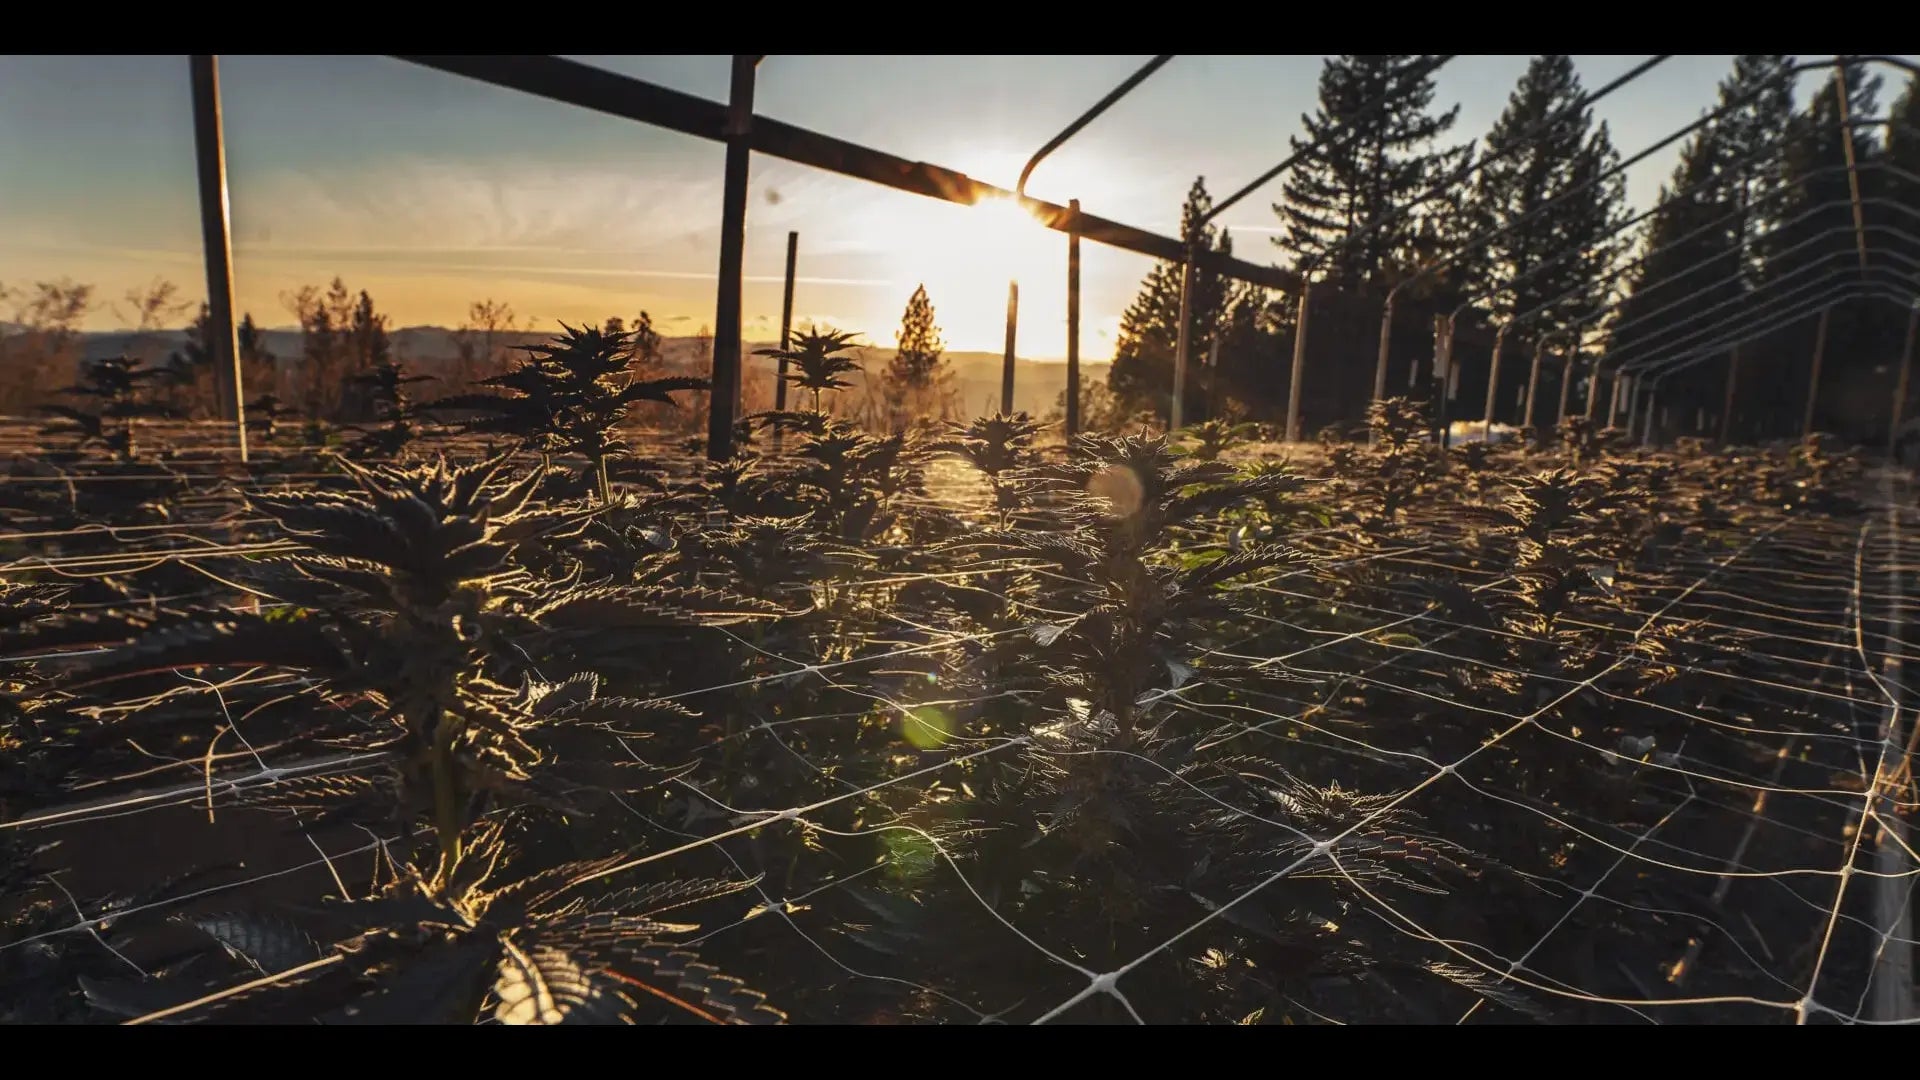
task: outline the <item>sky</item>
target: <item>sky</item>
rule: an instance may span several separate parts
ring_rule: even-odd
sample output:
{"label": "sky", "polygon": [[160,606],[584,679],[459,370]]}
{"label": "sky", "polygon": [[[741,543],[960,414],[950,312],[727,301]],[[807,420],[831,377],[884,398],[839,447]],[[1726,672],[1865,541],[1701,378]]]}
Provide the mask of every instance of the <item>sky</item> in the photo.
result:
{"label": "sky", "polygon": [[[268,327],[293,324],[285,296],[340,275],[352,290],[367,289],[395,326],[458,324],[472,301],[491,297],[543,327],[648,312],[666,335],[688,334],[713,321],[723,147],[377,56],[222,56],[237,308]],[[0,286],[66,278],[96,286],[90,330],[127,326],[125,295],[164,278],[195,302],[204,296],[187,57],[0,55]],[[745,271],[746,336],[757,342],[777,338],[787,232],[800,233],[795,323],[822,322],[888,346],[915,285],[926,284],[950,350],[1000,351],[1008,280],[1021,280],[1020,355],[1054,359],[1065,354],[1065,237],[1010,216],[961,207],[756,155],[751,164]],[[770,55],[758,69],[757,113],[1011,188],[1030,154],[1150,57],[895,55]],[[1281,161],[1315,103],[1321,55],[1177,56],[1037,169],[1028,194],[1172,236],[1186,191],[1197,175],[1220,198]],[[1688,54],[1671,58],[1594,105],[1624,156],[1636,154],[1707,112],[1732,57]],[[1461,107],[1450,141],[1478,139],[1496,118],[1529,59],[1524,55],[1458,56],[1438,73],[1436,105]],[[1083,244],[1083,357],[1109,357],[1120,316],[1153,264],[1141,255]],[[569,58],[717,101],[728,96],[728,56],[573,56]],[[1240,257],[1276,263],[1278,180],[1222,215]],[[1676,162],[1677,141],[1628,170],[1629,202],[1647,207]],[[1595,90],[1649,57],[1576,55],[1584,86]]]}

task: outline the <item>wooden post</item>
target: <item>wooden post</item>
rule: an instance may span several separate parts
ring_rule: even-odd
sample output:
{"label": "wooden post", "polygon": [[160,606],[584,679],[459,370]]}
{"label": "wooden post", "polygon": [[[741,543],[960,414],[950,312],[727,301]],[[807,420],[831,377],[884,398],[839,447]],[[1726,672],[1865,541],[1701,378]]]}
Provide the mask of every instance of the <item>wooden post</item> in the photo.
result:
{"label": "wooden post", "polygon": [[[788,381],[788,360],[785,354],[790,347],[797,264],[797,231],[789,231],[787,244],[779,350],[780,354],[777,358],[774,408],[775,412],[784,412],[786,408]],[[777,454],[783,444],[783,425],[774,425],[772,432],[773,448]]]}
{"label": "wooden post", "polygon": [[1309,322],[1311,292],[1313,285],[1311,279],[1302,282],[1292,363],[1286,434],[1286,441],[1291,444],[1300,440],[1301,399]]}
{"label": "wooden post", "polygon": [[235,425],[240,462],[249,460],[244,404],[244,385],[233,314],[230,209],[225,160],[217,59],[212,55],[190,55],[190,67],[195,143],[204,258],[208,290],[208,339],[220,419]]}
{"label": "wooden post", "polygon": [[1015,369],[1018,314],[1018,281],[1010,281],[1009,286],[1007,310],[1001,398],[1001,413],[1010,415],[1014,410]]}
{"label": "wooden post", "polygon": [[1814,429],[1815,413],[1823,362],[1824,349],[1827,339],[1831,307],[1821,310],[1818,322],[1802,432],[1803,438],[1812,434]]}
{"label": "wooden post", "polygon": [[1080,208],[1079,200],[1070,200],[1069,208],[1072,219],[1068,233],[1067,316],[1067,390],[1065,408],[1065,435],[1069,442],[1079,433],[1081,420],[1080,413],[1080,387],[1081,275],[1080,237],[1078,227]]}
{"label": "wooden post", "polygon": [[1373,401],[1384,400],[1389,361],[1396,290],[1389,292],[1384,304],[1378,344],[1373,394]]}
{"label": "wooden post", "polygon": [[1719,441],[1723,445],[1727,445],[1731,436],[1734,405],[1740,356],[1738,344],[1730,350]]}
{"label": "wooden post", "polygon": [[[784,354],[790,348],[797,265],[797,231],[790,231],[788,236],[779,349]],[[786,406],[788,361],[783,354],[777,360],[777,377],[775,391],[775,411],[784,411]]]}
{"label": "wooden post", "polygon": [[1206,395],[1207,415],[1209,419],[1218,417],[1220,412],[1218,385],[1219,356],[1221,345],[1221,336],[1217,327],[1213,334],[1205,364],[1207,370],[1206,379]]}
{"label": "wooden post", "polygon": [[[1525,400],[1524,413],[1521,424],[1522,428],[1533,426],[1534,408],[1545,345],[1546,335],[1542,335],[1536,346],[1532,360]],[[1535,441],[1540,441],[1536,430]]]}
{"label": "wooden post", "polygon": [[732,457],[735,424],[741,398],[743,337],[742,316],[743,263],[753,101],[758,55],[736,54],[732,56],[732,73],[727,126],[720,250],[709,406],[708,457],[717,462]]}
{"label": "wooden post", "polygon": [[1483,438],[1487,441],[1491,441],[1491,430],[1496,408],[1496,396],[1505,341],[1512,324],[1510,319],[1497,330],[1490,363],[1489,380],[1483,412]]}
{"label": "wooden post", "polygon": [[1182,267],[1179,310],[1172,392],[1170,397],[1169,432],[1180,430],[1183,425],[1183,404],[1187,361],[1190,348],[1191,296],[1194,267],[1193,248],[1189,245]]}
{"label": "wooden post", "polygon": [[1435,314],[1434,365],[1438,399],[1436,414],[1436,443],[1444,450],[1450,443],[1450,411],[1455,373],[1452,362],[1452,353],[1454,329],[1453,316],[1449,314]]}
{"label": "wooden post", "polygon": [[1556,429],[1565,422],[1570,398],[1570,389],[1575,377],[1579,357],[1577,342],[1570,350],[1563,362],[1561,384],[1555,423]]}

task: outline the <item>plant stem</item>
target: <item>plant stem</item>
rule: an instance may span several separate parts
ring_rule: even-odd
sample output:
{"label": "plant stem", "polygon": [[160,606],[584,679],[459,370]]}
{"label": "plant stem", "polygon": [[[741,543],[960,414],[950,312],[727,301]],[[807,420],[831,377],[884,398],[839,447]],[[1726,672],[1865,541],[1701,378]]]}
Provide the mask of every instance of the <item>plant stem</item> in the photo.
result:
{"label": "plant stem", "polygon": [[439,880],[443,883],[449,880],[461,856],[462,822],[459,817],[461,802],[454,759],[454,743],[459,729],[453,717],[442,715],[435,725],[435,738],[431,759],[436,834],[441,854]]}

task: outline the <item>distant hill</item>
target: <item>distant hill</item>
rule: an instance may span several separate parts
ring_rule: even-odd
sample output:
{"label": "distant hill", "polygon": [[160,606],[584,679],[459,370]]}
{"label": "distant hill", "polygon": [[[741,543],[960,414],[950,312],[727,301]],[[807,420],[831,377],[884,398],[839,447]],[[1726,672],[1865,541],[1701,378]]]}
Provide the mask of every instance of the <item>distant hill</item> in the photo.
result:
{"label": "distant hill", "polygon": [[[995,352],[951,352],[946,355],[955,372],[961,405],[971,415],[998,407],[1003,357]],[[1041,416],[1051,409],[1065,386],[1065,367],[1062,363],[1018,360],[1015,375],[1015,409]],[[434,325],[399,328],[388,333],[398,359],[429,372],[458,354],[452,330]],[[185,331],[167,331],[144,335],[123,331],[85,333],[83,354],[88,360],[118,355],[137,348],[148,356],[161,357],[185,345]],[[282,328],[262,331],[265,347],[284,363],[297,363],[301,348],[301,331]],[[663,352],[669,361],[683,363],[691,361],[700,343],[690,336],[663,340]],[[874,346],[853,352],[876,377],[882,373],[896,350]],[[545,331],[496,334],[496,344],[502,347],[538,344],[551,339]],[[746,361],[749,369],[771,373],[776,367],[773,358],[753,355],[757,349],[773,347],[777,342],[749,342]],[[1083,363],[1083,379],[1105,379],[1108,363]]]}

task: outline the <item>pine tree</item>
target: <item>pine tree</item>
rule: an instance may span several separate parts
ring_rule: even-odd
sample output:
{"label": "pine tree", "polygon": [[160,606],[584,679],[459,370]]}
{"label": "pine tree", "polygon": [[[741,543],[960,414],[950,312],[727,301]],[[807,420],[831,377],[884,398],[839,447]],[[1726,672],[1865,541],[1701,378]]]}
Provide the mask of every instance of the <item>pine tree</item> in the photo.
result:
{"label": "pine tree", "polygon": [[1662,188],[1645,237],[1642,254],[1630,274],[1629,290],[1609,336],[1608,355],[1620,364],[1669,355],[1675,345],[1698,339],[1691,329],[1709,322],[1741,295],[1738,253],[1726,224],[1732,206],[1726,190],[1718,184],[1723,148],[1710,127],[1686,142],[1670,183]]}
{"label": "pine tree", "polygon": [[387,318],[376,311],[368,291],[362,290],[351,312],[350,320],[342,332],[348,390],[342,401],[343,412],[350,414],[342,418],[364,421],[379,419],[380,405],[361,378],[391,364],[393,359],[391,345],[387,332]]}
{"label": "pine tree", "polygon": [[940,330],[934,323],[934,311],[923,283],[911,296],[903,315],[901,328],[896,335],[897,349],[888,365],[883,386],[883,394],[890,428],[898,432],[914,419],[946,419],[945,399],[951,386],[951,373],[944,357]]}
{"label": "pine tree", "polygon": [[1476,227],[1494,235],[1482,250],[1487,307],[1502,319],[1526,316],[1511,340],[1521,343],[1594,317],[1605,306],[1610,288],[1607,276],[1625,241],[1617,232],[1625,218],[1623,178],[1599,179],[1619,163],[1605,123],[1595,129],[1591,109],[1572,109],[1584,94],[1570,56],[1552,53],[1534,58],[1486,139],[1486,149],[1474,187],[1471,212]]}
{"label": "pine tree", "polygon": [[[1182,266],[1163,262],[1150,271],[1135,301],[1123,314],[1107,383],[1126,411],[1149,410],[1164,418],[1169,414],[1178,333]],[[1207,416],[1207,372],[1203,365],[1217,336],[1220,340],[1221,369],[1249,367],[1244,357],[1259,352],[1264,335],[1255,330],[1263,300],[1258,290],[1195,265],[1191,284],[1188,363],[1183,400],[1184,418],[1203,419]],[[1200,221],[1213,205],[1202,176],[1192,185],[1182,213],[1182,238],[1203,250],[1232,254],[1231,235],[1209,224],[1202,229]]]}
{"label": "pine tree", "polygon": [[1731,231],[1742,247],[1742,276],[1749,287],[1758,287],[1765,277],[1765,256],[1774,229],[1786,219],[1785,148],[1794,120],[1794,75],[1792,58],[1784,54],[1743,54],[1735,57],[1733,73],[1719,85],[1718,106],[1728,109],[1719,122],[1724,155],[1723,178],[1739,214]]}
{"label": "pine tree", "polygon": [[[1671,184],[1663,189],[1610,344],[1610,351],[1628,360],[1676,358],[1699,346],[1717,347],[1719,339],[1746,317],[1746,294],[1786,268],[1783,262],[1768,255],[1792,244],[1792,234],[1777,227],[1796,213],[1786,174],[1791,158],[1786,142],[1802,124],[1792,114],[1792,76],[1789,58],[1775,54],[1747,54],[1736,57],[1732,74],[1719,85],[1716,120],[1685,143]],[[1716,382],[1720,377],[1711,365],[1701,365],[1683,379]],[[1765,295],[1755,294],[1751,303],[1765,303]]]}
{"label": "pine tree", "polygon": [[[1909,78],[1902,94],[1889,109],[1887,138],[1881,160],[1884,164],[1880,186],[1884,195],[1893,205],[1885,208],[1876,208],[1870,220],[1887,222],[1899,231],[1891,232],[1883,230],[1875,235],[1875,243],[1896,254],[1894,263],[1909,268],[1920,264],[1920,74]],[[1912,262],[1901,263],[1902,258]]]}
{"label": "pine tree", "polygon": [[659,365],[662,358],[662,337],[654,326],[649,312],[642,310],[634,322],[631,331],[632,339],[631,348],[636,361],[643,371]]}
{"label": "pine tree", "polygon": [[[1817,86],[1806,108],[1792,119],[1784,155],[1784,223],[1767,251],[1765,307],[1756,309],[1748,321],[1757,322],[1781,310],[1812,301],[1861,276],[1840,93],[1830,71]],[[1892,383],[1891,360],[1896,357],[1904,330],[1905,316],[1876,298],[1844,301],[1831,307],[1816,428],[1861,438],[1882,438]],[[1851,127],[1854,159],[1866,225],[1887,224],[1912,232],[1912,222],[1874,200],[1885,195],[1893,174],[1886,168],[1874,126],[1860,121],[1877,118],[1881,81],[1862,60],[1850,59],[1840,67],[1848,93],[1844,114]],[[1877,229],[1867,233],[1869,265],[1886,267],[1889,233]],[[1811,348],[1811,335],[1795,344],[1795,352]]]}
{"label": "pine tree", "polygon": [[[1818,86],[1806,110],[1793,118],[1784,155],[1785,215],[1787,221],[1770,253],[1768,275],[1776,279],[1796,273],[1796,284],[1818,279],[1822,272],[1813,267],[1844,267],[1843,257],[1857,247],[1853,233],[1852,194],[1837,85],[1829,77]],[[1854,120],[1876,116],[1879,76],[1870,76],[1864,62],[1853,61],[1842,66],[1848,90],[1847,116]],[[1879,151],[1870,126],[1853,126],[1853,150],[1865,197],[1877,171],[1870,166]]]}
{"label": "pine tree", "polygon": [[1445,223],[1433,219],[1448,200],[1435,200],[1434,207],[1422,212],[1415,204],[1431,187],[1462,171],[1472,147],[1438,150],[1433,144],[1455,124],[1458,106],[1439,113],[1430,111],[1436,87],[1430,73],[1433,58],[1422,55],[1345,55],[1328,59],[1321,74],[1317,112],[1303,118],[1306,136],[1289,140],[1294,153],[1307,155],[1295,166],[1284,189],[1285,203],[1274,207],[1286,225],[1286,233],[1273,241],[1292,255],[1296,269],[1315,269],[1318,278],[1344,288],[1388,284],[1420,263],[1423,236],[1431,246],[1448,238]]}

